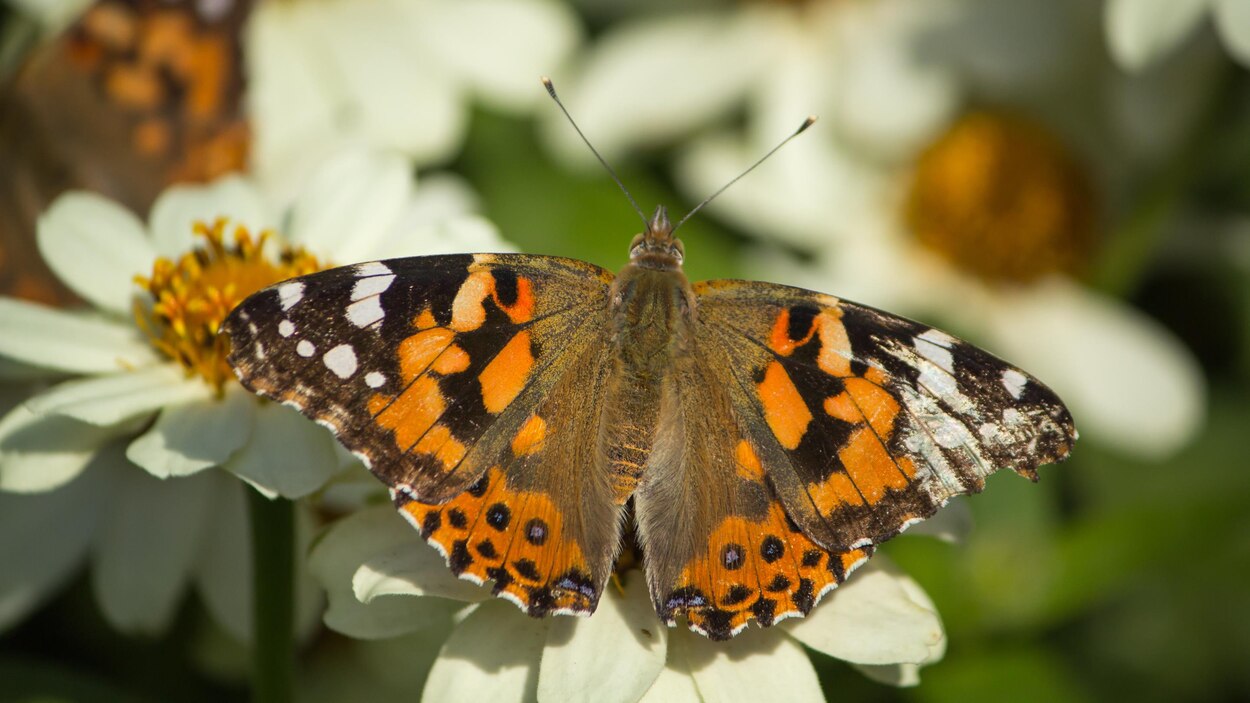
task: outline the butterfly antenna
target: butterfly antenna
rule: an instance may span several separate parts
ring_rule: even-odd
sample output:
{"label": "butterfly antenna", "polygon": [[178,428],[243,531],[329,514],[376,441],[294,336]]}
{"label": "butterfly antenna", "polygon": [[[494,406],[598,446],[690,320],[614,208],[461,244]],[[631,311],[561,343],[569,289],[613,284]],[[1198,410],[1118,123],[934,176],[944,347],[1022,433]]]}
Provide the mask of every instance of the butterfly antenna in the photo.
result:
{"label": "butterfly antenna", "polygon": [[649,227],[649,222],[646,216],[640,208],[631,194],[621,181],[613,169],[599,153],[584,134],[563,104],[557,94],[553,83],[549,77],[543,76],[541,80],[550,96],[558,106],[586,145],[607,171],[613,180],[623,192],[631,205],[642,220],[645,227]]}
{"label": "butterfly antenna", "polygon": [[789,142],[813,125],[817,120],[815,114],[807,117],[797,130],[784,139],[753,164],[705,199],[680,219],[672,229],[674,232],[686,221],[714,199],[761,164]]}

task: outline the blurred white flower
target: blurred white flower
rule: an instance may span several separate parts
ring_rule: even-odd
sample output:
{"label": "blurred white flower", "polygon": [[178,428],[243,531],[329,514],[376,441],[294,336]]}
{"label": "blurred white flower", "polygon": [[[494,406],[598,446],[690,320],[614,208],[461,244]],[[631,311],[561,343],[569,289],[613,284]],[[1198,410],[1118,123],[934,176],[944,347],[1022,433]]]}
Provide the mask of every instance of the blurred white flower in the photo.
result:
{"label": "blurred white flower", "polygon": [[[331,436],[290,409],[256,399],[237,385],[224,362],[224,344],[214,335],[222,317],[246,293],[319,265],[310,254],[240,232],[263,232],[282,220],[290,244],[316,253],[322,262],[345,263],[393,255],[501,248],[492,226],[467,212],[471,199],[456,182],[433,180],[418,191],[405,160],[350,151],[330,161],[311,175],[303,192],[283,220],[248,181],[229,177],[209,186],[172,188],[156,201],[147,227],[121,206],[89,193],[70,193],[58,199],[39,222],[38,244],[51,269],[93,310],[65,311],[0,297],[0,359],[71,379],[45,389],[0,418],[0,562],[0,627],[17,620],[90,555],[93,587],[106,617],[121,630],[159,633],[168,623],[187,585],[193,582],[227,630],[244,638],[249,631],[247,533],[241,486],[224,472],[204,470],[220,466],[268,496],[301,497],[319,489],[344,463]],[[305,578],[302,588],[305,623],[316,614],[314,591]],[[213,221],[199,243],[192,235],[195,222]],[[149,291],[154,299],[131,307]]]}
{"label": "blurred white flower", "polygon": [[[699,199],[712,192],[800,125],[805,116],[816,113],[821,122],[797,144],[778,153],[751,175],[750,186],[730,189],[717,202],[715,207],[748,225],[766,227],[776,236],[808,245],[826,240],[830,222],[856,206],[879,185],[878,162],[896,163],[931,138],[957,108],[960,97],[952,70],[926,56],[923,39],[949,16],[955,3],[945,0],[914,2],[908,0],[814,1],[731,5],[720,11],[658,15],[610,31],[598,40],[572,77],[558,84],[570,110],[607,158],[644,146],[662,145],[701,126],[726,122],[737,110],[746,109],[744,129],[725,129],[697,138],[679,159],[678,182],[690,197]],[[551,114],[545,127],[554,147],[573,158],[585,161],[589,156],[559,114]],[[768,208],[764,216],[758,206],[778,197],[787,201],[786,208]],[[802,201],[787,196],[798,188],[811,196]]]}
{"label": "blurred white flower", "polygon": [[[822,700],[821,691],[803,645],[854,664],[872,678],[896,685],[915,685],[919,667],[941,658],[945,647],[945,634],[933,604],[916,583],[877,556],[802,620],[790,620],[768,629],[751,628],[729,642],[713,642],[682,627],[669,629],[657,618],[639,570],[625,572],[621,588],[610,586],[591,617],[529,618],[511,604],[491,597],[488,589],[454,578],[443,561],[388,504],[359,511],[331,527],[313,549],[309,567],[328,593],[327,626],[353,637],[374,640],[424,632],[428,641],[446,637],[423,688],[428,700],[599,700],[605,702],[708,700]],[[951,511],[949,529],[967,518],[959,508]],[[952,532],[935,524],[937,533]]]}
{"label": "blurred white flower", "polygon": [[471,105],[475,102],[497,109],[521,111],[544,96],[537,77],[556,69],[581,36],[573,11],[554,0],[323,0],[261,3],[252,16],[245,40],[251,125],[254,136],[253,167],[264,181],[280,181],[301,172],[309,162],[346,141],[401,151],[420,163],[441,162],[454,154],[466,132]]}
{"label": "blurred white flower", "polygon": [[1242,0],[1108,0],[1104,7],[1107,38],[1114,58],[1122,66],[1131,71],[1141,70],[1163,59],[1196,34],[1206,21],[1211,22],[1229,54],[1244,66],[1250,67],[1250,4]]}

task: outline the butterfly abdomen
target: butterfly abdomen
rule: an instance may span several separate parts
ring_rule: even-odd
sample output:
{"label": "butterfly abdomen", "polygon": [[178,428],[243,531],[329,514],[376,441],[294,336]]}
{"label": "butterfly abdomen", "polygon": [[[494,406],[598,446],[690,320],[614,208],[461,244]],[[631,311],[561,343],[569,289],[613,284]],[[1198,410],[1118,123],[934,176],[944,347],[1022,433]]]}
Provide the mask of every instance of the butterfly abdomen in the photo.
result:
{"label": "butterfly abdomen", "polygon": [[600,436],[601,453],[605,458],[617,502],[623,504],[637,487],[651,454],[657,427],[662,423],[662,395],[675,357],[684,353],[691,322],[690,285],[680,270],[659,270],[631,265],[624,269],[614,283],[612,298],[612,350],[614,356]]}

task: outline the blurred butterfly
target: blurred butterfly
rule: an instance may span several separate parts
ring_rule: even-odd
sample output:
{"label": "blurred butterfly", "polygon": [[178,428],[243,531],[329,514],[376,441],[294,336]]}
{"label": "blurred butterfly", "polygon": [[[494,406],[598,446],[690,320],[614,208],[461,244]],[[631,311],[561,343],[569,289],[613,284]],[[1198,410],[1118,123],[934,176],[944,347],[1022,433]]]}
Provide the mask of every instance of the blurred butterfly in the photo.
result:
{"label": "blurred butterfly", "polygon": [[59,194],[74,187],[97,191],[144,216],[157,195],[171,183],[204,181],[246,166],[249,143],[248,127],[240,106],[244,80],[241,63],[240,31],[252,5],[251,0],[101,0],[91,5],[66,31],[33,50],[0,89],[0,140],[6,152],[0,163],[0,292],[64,303],[70,296],[47,272],[34,246],[34,223],[39,213]]}

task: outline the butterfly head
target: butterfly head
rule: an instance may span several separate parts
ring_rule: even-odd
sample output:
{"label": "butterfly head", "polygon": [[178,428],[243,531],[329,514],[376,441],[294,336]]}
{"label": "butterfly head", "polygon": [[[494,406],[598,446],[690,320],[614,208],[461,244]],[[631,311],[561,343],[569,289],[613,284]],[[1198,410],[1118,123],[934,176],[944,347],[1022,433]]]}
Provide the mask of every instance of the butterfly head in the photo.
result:
{"label": "butterfly head", "polygon": [[631,263],[642,268],[668,270],[679,269],[684,259],[684,246],[681,241],[673,236],[673,227],[669,220],[666,208],[662,205],[657,207],[655,213],[646,226],[646,230],[634,237],[630,245],[630,255]]}

